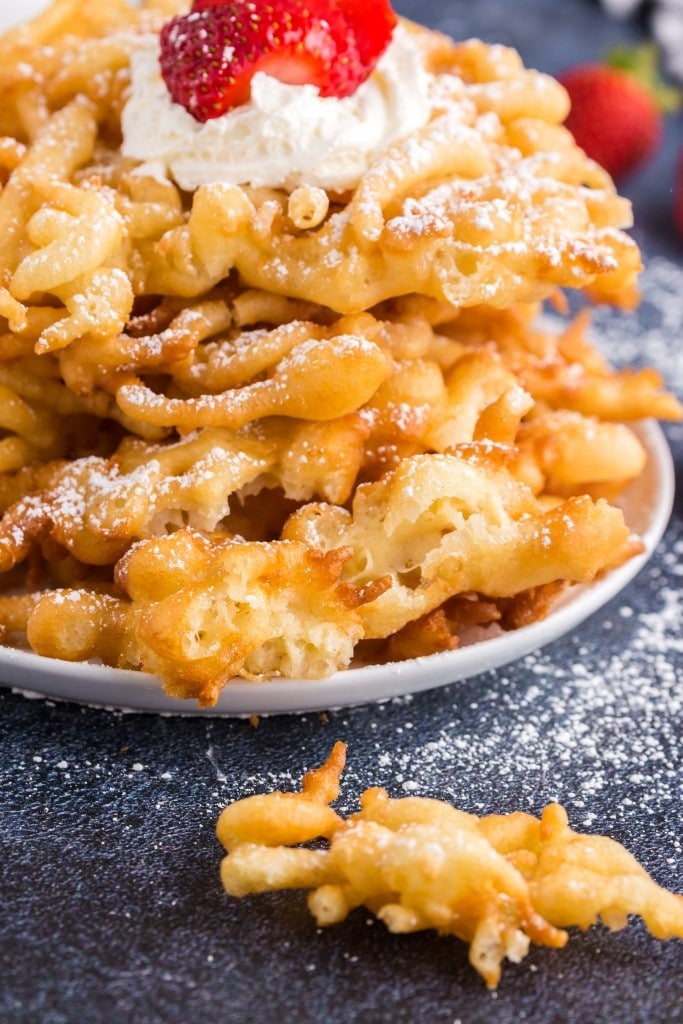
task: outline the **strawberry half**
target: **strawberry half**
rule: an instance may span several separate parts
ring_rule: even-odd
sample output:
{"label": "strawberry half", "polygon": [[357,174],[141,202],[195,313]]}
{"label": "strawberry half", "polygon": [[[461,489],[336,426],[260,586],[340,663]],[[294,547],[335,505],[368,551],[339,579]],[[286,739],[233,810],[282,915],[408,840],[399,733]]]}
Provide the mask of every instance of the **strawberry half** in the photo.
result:
{"label": "strawberry half", "polygon": [[[162,75],[172,98],[200,121],[212,119],[247,101],[253,76],[261,71],[290,84],[311,84],[317,86],[322,96],[343,97],[352,94],[367,77],[390,40],[396,17],[385,0],[376,0],[378,19],[373,18],[373,0],[366,4],[363,15],[357,0],[274,0],[246,3],[235,0],[195,0],[192,11],[167,23],[160,33]],[[349,20],[343,11],[347,3],[350,9]]]}
{"label": "strawberry half", "polygon": [[387,0],[337,0],[337,6],[353,32],[361,60],[370,72],[387,46],[398,20],[396,14]]}
{"label": "strawberry half", "polygon": [[[398,21],[397,15],[387,0],[328,0],[327,6],[313,2],[313,9],[322,17],[326,17],[323,7],[336,10],[343,18],[347,25],[352,31],[361,61],[371,71],[389,43],[393,31]],[[196,11],[225,5],[227,0],[194,0],[191,10]]]}

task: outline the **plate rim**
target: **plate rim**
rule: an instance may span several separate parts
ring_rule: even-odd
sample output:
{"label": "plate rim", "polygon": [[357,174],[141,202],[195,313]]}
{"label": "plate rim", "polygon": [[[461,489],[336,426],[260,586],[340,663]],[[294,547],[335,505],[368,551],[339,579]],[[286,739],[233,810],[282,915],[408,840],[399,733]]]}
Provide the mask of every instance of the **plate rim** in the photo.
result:
{"label": "plate rim", "polygon": [[671,450],[661,426],[655,420],[644,420],[629,424],[647,449],[648,459],[644,472],[627,491],[652,493],[654,504],[647,515],[646,528],[637,530],[644,544],[644,551],[591,584],[573,586],[544,620],[464,647],[406,661],[348,669],[321,680],[275,679],[255,682],[243,680],[227,683],[214,707],[199,709],[194,700],[183,700],[165,695],[158,678],[136,670],[117,669],[85,662],[67,662],[0,645],[0,685],[32,697],[65,700],[111,710],[179,716],[248,717],[253,715],[300,714],[333,710],[394,699],[453,684],[513,662],[565,635],[612,599],[632,581],[653,554],[666,529],[672,513],[675,488],[675,472]]}

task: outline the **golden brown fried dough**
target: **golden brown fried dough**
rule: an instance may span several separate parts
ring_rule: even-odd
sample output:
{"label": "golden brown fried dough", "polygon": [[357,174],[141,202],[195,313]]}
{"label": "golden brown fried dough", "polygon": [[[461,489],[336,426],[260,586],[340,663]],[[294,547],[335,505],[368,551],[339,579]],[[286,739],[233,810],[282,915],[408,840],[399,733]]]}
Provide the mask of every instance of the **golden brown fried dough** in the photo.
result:
{"label": "golden brown fried dough", "polygon": [[[491,989],[498,985],[503,960],[521,961],[532,943],[560,949],[568,940],[566,928],[576,924],[584,929],[602,919],[611,929],[625,927],[628,913],[640,915],[656,939],[683,938],[683,899],[658,886],[628,852],[611,838],[577,834],[569,828],[565,810],[558,804],[547,805],[539,819],[522,812],[478,818],[438,800],[418,797],[393,799],[382,789],[367,789],[361,796],[361,810],[344,820],[330,810],[325,816],[317,795],[314,799],[304,786],[302,793],[271,793],[247,798],[226,807],[218,820],[217,833],[227,852],[220,868],[226,892],[236,897],[284,888],[308,889],[308,907],[320,926],[341,922],[353,908],[363,905],[379,917],[391,932],[402,933],[430,929],[459,938],[470,944],[469,960]],[[326,798],[332,803],[338,792],[337,782],[344,765],[344,744],[337,744],[321,771],[329,790]],[[310,849],[297,844],[320,838],[328,840],[324,848]]]}

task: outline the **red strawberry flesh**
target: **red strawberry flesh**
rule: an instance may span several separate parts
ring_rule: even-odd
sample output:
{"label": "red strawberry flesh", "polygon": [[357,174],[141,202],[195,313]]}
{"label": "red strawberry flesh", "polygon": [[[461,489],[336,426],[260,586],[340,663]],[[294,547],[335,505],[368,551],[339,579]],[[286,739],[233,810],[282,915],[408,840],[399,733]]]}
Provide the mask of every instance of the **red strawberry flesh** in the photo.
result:
{"label": "red strawberry flesh", "polygon": [[[252,77],[260,70],[291,85],[309,83],[316,86],[322,96],[343,97],[352,94],[367,77],[390,40],[396,17],[386,0],[368,0],[362,12],[358,0],[276,0],[243,3],[236,0],[195,0],[191,13],[173,19],[163,27],[161,34],[161,71],[172,99],[183,106],[200,122],[212,119],[248,101]],[[351,14],[348,20],[344,9],[347,5]]]}
{"label": "red strawberry flesh", "polygon": [[388,0],[337,0],[337,6],[353,31],[361,60],[371,70],[374,66],[378,57],[385,49],[398,19]]}

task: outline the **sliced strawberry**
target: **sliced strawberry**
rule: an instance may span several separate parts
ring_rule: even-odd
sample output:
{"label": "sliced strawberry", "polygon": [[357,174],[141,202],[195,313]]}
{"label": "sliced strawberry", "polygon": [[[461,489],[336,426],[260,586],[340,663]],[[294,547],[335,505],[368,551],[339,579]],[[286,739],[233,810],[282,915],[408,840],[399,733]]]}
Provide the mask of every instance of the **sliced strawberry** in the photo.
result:
{"label": "sliced strawberry", "polygon": [[[388,0],[331,0],[322,4],[317,0],[306,6],[324,18],[329,17],[331,9],[336,9],[353,33],[361,61],[372,68],[387,46],[398,20],[397,16]],[[196,11],[224,5],[230,0],[194,0],[191,10]],[[260,5],[266,11],[268,6],[262,1]]]}
{"label": "sliced strawberry", "polygon": [[337,5],[354,33],[361,60],[371,71],[389,43],[398,19],[388,0],[337,0]]}
{"label": "sliced strawberry", "polygon": [[[310,83],[317,86],[322,96],[344,97],[353,93],[369,74],[390,40],[396,18],[386,0],[369,0],[362,12],[358,0],[274,0],[245,3],[238,0],[195,0],[191,14],[176,17],[164,26],[161,33],[161,71],[172,99],[183,106],[200,122],[219,116],[249,99],[251,79],[259,70],[290,84]],[[348,20],[342,8],[347,5],[351,12]]]}

